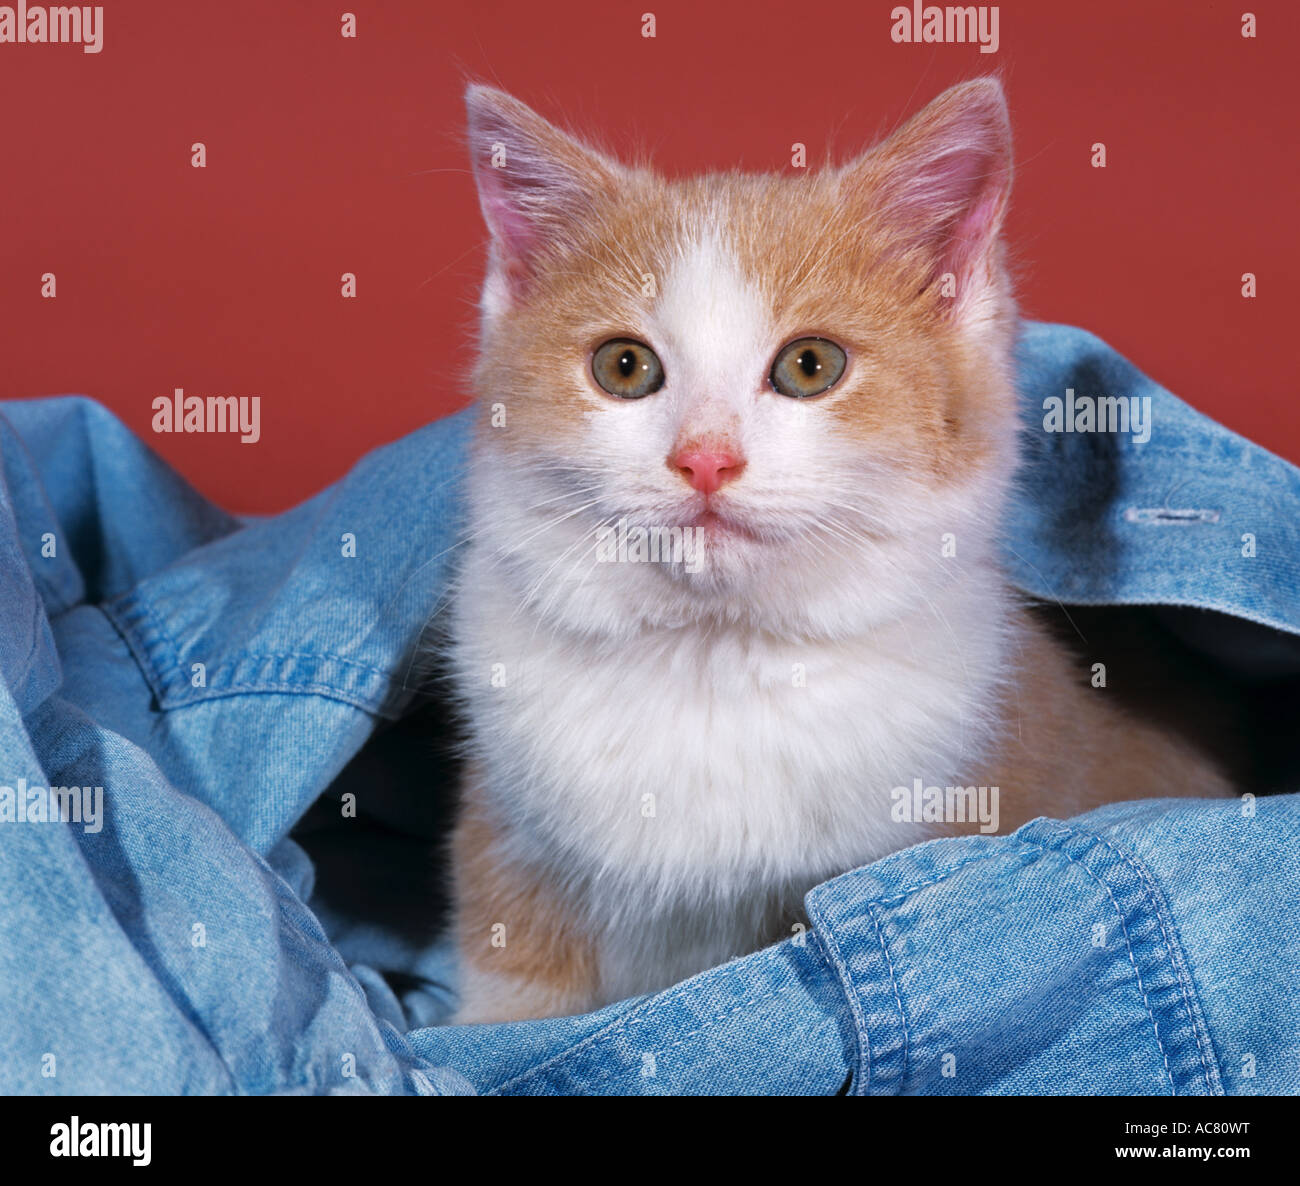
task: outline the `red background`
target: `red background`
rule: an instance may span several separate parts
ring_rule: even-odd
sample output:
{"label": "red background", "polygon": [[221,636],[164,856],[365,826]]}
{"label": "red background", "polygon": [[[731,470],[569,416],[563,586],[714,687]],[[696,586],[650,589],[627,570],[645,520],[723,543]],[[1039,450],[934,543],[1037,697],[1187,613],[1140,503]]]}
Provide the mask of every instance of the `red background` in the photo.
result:
{"label": "red background", "polygon": [[[1087,326],[1198,408],[1292,460],[1300,461],[1293,378],[1297,272],[1297,11],[1294,0],[1051,3],[1017,0],[1001,4],[1001,48],[893,44],[889,4],[856,0],[665,0],[489,3],[104,0],[104,52],[87,56],[78,46],[0,45],[0,399],[81,391],[102,400],[217,501],[238,511],[278,510],[341,475],[363,451],[462,405],[484,241],[463,147],[461,93],[467,77],[491,82],[617,150],[649,149],[664,170],[788,169],[791,143],[806,142],[810,163],[855,152],[951,83],[996,69],[1005,76],[1020,164],[1009,227],[1026,315]],[[179,385],[189,394],[262,396],[262,442],[243,446],[234,435],[153,435],[150,401]],[[1240,37],[1242,8],[1258,14],[1259,37]],[[357,13],[358,39],[340,37],[341,12]],[[40,275],[57,273],[58,299],[40,298]],[[358,299],[340,297],[340,274],[357,273]],[[1109,167],[1090,168],[1092,142],[1106,142]],[[1259,297],[1241,298],[1240,275],[1258,274]],[[207,144],[208,168],[190,167],[192,142]],[[643,11],[657,14],[658,38],[640,37]]]}

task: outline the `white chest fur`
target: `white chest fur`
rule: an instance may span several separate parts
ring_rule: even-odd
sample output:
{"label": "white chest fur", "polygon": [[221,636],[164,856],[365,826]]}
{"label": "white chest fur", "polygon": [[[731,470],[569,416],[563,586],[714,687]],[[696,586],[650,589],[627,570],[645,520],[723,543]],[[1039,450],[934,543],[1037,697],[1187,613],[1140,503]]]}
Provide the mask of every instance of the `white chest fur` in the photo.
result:
{"label": "white chest fur", "polygon": [[998,614],[985,599],[978,616],[961,617],[969,598],[920,607],[915,614],[858,638],[795,642],[735,626],[700,624],[648,631],[628,641],[593,639],[543,625],[480,551],[470,550],[456,613],[454,658],[490,805],[502,823],[511,855],[567,885],[588,926],[618,946],[636,948],[669,979],[750,949],[812,884],[926,837],[920,826],[892,820],[890,789],[922,780],[941,785],[958,777],[990,742],[989,693],[1000,671]]}

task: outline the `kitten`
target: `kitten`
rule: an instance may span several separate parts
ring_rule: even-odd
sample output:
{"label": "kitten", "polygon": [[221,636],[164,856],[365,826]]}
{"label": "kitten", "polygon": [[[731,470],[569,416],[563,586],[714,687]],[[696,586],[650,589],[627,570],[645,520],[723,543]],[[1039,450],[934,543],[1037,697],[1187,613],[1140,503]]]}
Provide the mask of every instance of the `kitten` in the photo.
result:
{"label": "kitten", "polygon": [[[1037,624],[999,571],[997,532],[1017,456],[1011,352],[1017,320],[999,240],[1012,175],[1009,120],[1000,84],[987,78],[952,88],[880,145],[844,166],[796,176],[726,174],[669,181],[586,148],[505,93],[473,86],[467,96],[473,165],[491,243],[475,382],[481,410],[468,478],[470,529],[452,617],[451,663],[471,735],[471,761],[453,846],[457,933],[463,968],[461,1023],[571,1014],[662,987],[793,933],[808,888],[902,847],[968,825],[898,821],[893,788],[995,786],[1000,830],[1174,787],[1226,794],[1226,784],[1183,744],[1123,713],[1088,683],[1088,669]],[[637,530],[668,531],[658,562],[645,561]]]}

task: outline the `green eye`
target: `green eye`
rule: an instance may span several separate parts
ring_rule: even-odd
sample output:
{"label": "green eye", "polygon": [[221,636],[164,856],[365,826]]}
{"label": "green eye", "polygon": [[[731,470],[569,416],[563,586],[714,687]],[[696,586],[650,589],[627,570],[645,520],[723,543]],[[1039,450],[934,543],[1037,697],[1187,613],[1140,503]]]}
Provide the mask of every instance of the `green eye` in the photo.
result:
{"label": "green eye", "polygon": [[638,399],[657,391],[664,385],[664,374],[662,365],[656,354],[646,344],[630,339],[618,338],[606,342],[595,351],[592,362],[592,373],[597,383],[608,393],[621,399]]}
{"label": "green eye", "polygon": [[785,346],[776,357],[770,376],[771,385],[779,393],[794,398],[806,398],[822,394],[832,386],[843,374],[847,360],[844,350],[826,338],[808,337],[799,339]]}

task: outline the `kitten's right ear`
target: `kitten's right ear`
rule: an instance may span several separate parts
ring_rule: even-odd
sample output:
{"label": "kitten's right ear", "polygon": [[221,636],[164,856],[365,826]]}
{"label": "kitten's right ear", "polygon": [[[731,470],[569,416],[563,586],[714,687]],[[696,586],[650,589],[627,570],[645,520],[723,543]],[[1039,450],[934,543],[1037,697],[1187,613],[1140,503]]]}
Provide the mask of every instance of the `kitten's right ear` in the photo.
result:
{"label": "kitten's right ear", "polygon": [[466,94],[471,158],[483,216],[492,236],[486,304],[493,313],[525,293],[538,257],[550,246],[565,239],[589,212],[594,196],[613,191],[622,169],[614,162],[563,133],[512,96],[487,86],[471,85]]}
{"label": "kitten's right ear", "polygon": [[996,263],[997,246],[1008,202],[1012,173],[1011,127],[1001,83],[991,76],[961,84],[948,89],[890,137],[844,171],[851,192],[866,194],[874,216],[890,233],[895,252],[908,254],[922,270],[917,281],[927,286],[945,272],[957,278],[956,311],[980,307],[979,296],[989,289]]}

